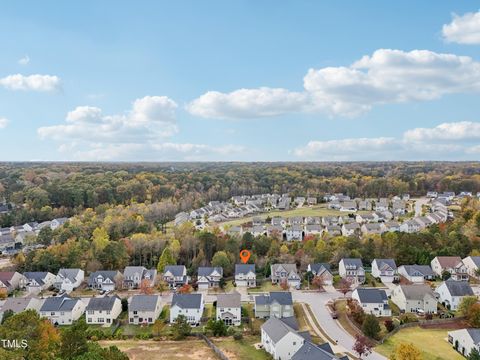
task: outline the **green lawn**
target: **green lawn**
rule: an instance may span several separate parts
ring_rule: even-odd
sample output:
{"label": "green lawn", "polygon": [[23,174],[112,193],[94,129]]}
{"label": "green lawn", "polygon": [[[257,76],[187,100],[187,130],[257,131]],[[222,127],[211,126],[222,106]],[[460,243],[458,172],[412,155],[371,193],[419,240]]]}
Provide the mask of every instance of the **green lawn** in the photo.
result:
{"label": "green lawn", "polygon": [[302,306],[302,304],[298,303],[294,303],[294,313],[299,325],[299,330],[304,331],[308,331],[310,334],[314,343],[323,343],[326,341],[317,335],[316,334],[307,318]]}
{"label": "green lawn", "polygon": [[397,345],[401,343],[410,343],[412,344],[422,351],[423,360],[460,360],[465,359],[459,354],[458,354],[446,340],[448,330],[444,329],[424,329],[417,327],[401,329],[400,331],[391,337],[382,344],[376,347],[375,350],[388,357],[391,355]]}
{"label": "green lawn", "polygon": [[231,338],[224,338],[214,339],[213,342],[230,358],[228,359],[237,360],[245,359],[252,360],[265,360],[272,359],[270,355],[263,350],[259,350],[255,349],[254,344],[260,342],[260,339],[257,337],[248,336],[238,342]]}
{"label": "green lawn", "polygon": [[254,288],[250,288],[247,290],[249,294],[250,293],[259,293],[274,291],[283,291],[281,287],[278,285],[273,285],[269,279],[265,279],[260,286],[258,286]]}

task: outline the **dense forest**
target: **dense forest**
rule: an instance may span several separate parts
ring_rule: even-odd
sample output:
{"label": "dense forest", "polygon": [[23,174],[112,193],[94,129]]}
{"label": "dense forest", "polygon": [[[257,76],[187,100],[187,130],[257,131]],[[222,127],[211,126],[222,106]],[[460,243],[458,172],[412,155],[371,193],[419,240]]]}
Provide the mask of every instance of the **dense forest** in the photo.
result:
{"label": "dense forest", "polygon": [[139,163],[135,164],[119,163],[105,164],[71,163],[0,163],[0,201],[4,199],[15,208],[11,213],[0,215],[0,226],[8,226],[33,221],[44,221],[56,217],[80,214],[84,209],[102,206],[130,205],[135,203],[156,204],[152,214],[159,221],[172,218],[176,212],[203,205],[210,200],[226,200],[234,195],[266,193],[289,193],[293,196],[298,195],[320,196],[326,193],[344,193],[353,197],[381,197],[408,192],[412,195],[424,195],[428,190],[447,191],[480,191],[480,162],[353,162],[349,163],[165,163],[159,164]]}
{"label": "dense forest", "polygon": [[480,163],[391,163],[219,164],[192,164],[93,164],[5,164],[1,166],[1,195],[16,206],[12,213],[3,217],[4,224],[30,220],[43,220],[62,215],[73,216],[66,225],[53,231],[48,228],[42,229],[36,241],[48,246],[38,251],[17,255],[14,260],[20,270],[56,272],[60,267],[80,267],[90,271],[101,269],[121,269],[128,264],[162,268],[167,263],[185,264],[190,274],[195,274],[197,267],[206,265],[223,266],[226,276],[231,276],[240,249],[251,249],[253,254],[250,261],[255,263],[258,270],[268,276],[269,264],[275,262],[296,262],[303,270],[310,261],[330,262],[335,266],[342,257],[361,257],[367,265],[374,257],[395,258],[398,264],[427,263],[436,255],[464,255],[480,253],[480,205],[479,200],[466,198],[455,213],[455,219],[445,224],[432,226],[423,232],[414,234],[400,233],[388,233],[363,237],[308,237],[302,242],[285,243],[274,237],[253,237],[249,232],[238,238],[223,234],[216,228],[198,232],[189,222],[164,233],[160,225],[181,209],[189,209],[210,200],[224,200],[233,195],[273,192],[309,195],[321,195],[325,193],[343,192],[353,196],[385,196],[408,192],[413,195],[424,195],[427,190],[480,191]]}

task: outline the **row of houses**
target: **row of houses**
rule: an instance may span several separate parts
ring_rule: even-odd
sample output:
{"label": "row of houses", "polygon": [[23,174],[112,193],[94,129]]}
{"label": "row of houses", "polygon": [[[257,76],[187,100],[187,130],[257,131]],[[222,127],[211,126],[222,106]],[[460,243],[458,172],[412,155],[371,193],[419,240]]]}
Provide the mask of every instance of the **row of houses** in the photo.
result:
{"label": "row of houses", "polygon": [[336,197],[332,200],[330,196],[327,206],[330,209],[334,209],[343,212],[369,211],[385,212],[388,211],[395,217],[405,215],[407,211],[407,202],[409,198],[409,194],[406,194],[401,197],[396,196],[391,200],[387,198],[371,199],[363,199],[359,198],[351,199],[348,196]]}

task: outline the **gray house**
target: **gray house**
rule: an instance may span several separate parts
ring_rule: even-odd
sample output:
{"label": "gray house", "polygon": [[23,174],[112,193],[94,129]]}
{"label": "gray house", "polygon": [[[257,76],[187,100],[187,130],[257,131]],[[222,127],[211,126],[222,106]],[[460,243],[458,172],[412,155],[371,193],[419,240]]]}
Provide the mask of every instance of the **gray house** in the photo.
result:
{"label": "gray house", "polygon": [[188,283],[187,271],[185,265],[166,265],[163,274],[163,278],[165,282],[167,282],[170,288],[174,288],[182,286]]}
{"label": "gray house", "polygon": [[271,292],[267,295],[265,294],[256,296],[254,308],[255,312],[255,317],[260,318],[265,318],[274,317],[278,318],[289,317],[294,316],[293,307],[293,303],[292,296],[290,292],[285,292],[277,291],[275,292]]}
{"label": "gray house", "polygon": [[198,280],[197,278],[198,289],[203,290],[211,288],[218,288],[220,285],[220,280],[223,276],[223,267],[199,267],[198,270]]}
{"label": "gray house", "polygon": [[123,279],[123,275],[118,271],[97,271],[90,274],[88,282],[88,286],[92,289],[107,291],[111,291],[115,290],[117,283],[121,283]]}
{"label": "gray house", "polygon": [[130,289],[139,288],[141,284],[144,280],[153,287],[157,273],[156,269],[149,270],[142,266],[127,266],[124,271],[124,275],[123,284],[124,287]]}
{"label": "gray house", "polygon": [[280,284],[285,281],[289,287],[293,287],[299,289],[301,284],[301,279],[297,271],[296,264],[271,264],[271,278],[272,284]]}
{"label": "gray house", "polygon": [[161,312],[161,300],[160,296],[156,295],[134,295],[130,300],[128,309],[128,313],[129,323],[137,325],[140,324],[150,324],[154,323],[159,316]]}

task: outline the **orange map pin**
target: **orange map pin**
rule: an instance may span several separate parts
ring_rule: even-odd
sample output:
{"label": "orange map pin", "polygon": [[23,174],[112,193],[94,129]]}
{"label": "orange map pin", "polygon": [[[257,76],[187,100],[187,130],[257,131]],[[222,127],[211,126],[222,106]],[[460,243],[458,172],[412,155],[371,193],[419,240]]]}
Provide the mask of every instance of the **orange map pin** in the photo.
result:
{"label": "orange map pin", "polygon": [[250,251],[246,250],[242,250],[240,253],[240,257],[243,263],[246,264],[248,261],[251,255]]}

